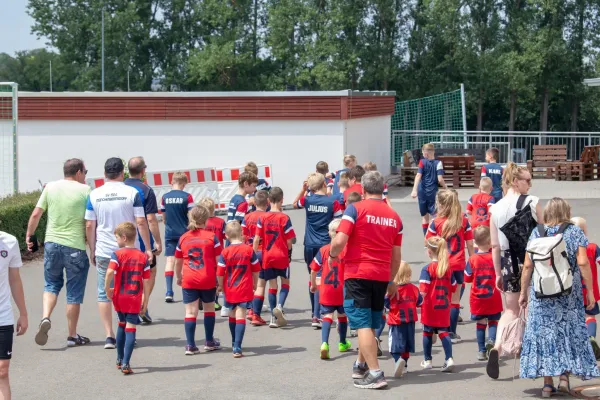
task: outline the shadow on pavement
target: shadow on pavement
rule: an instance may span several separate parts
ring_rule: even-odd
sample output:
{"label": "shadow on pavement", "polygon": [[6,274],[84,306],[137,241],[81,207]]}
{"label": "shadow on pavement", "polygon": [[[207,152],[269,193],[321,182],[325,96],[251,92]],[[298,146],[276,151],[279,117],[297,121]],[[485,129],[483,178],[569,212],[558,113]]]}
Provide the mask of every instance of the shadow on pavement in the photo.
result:
{"label": "shadow on pavement", "polygon": [[[208,367],[212,366],[209,364],[195,364],[191,365],[178,366],[166,367],[134,367],[134,374],[139,375],[152,373],[159,372],[172,372],[190,370],[194,370]],[[142,370],[139,372],[137,371]]]}
{"label": "shadow on pavement", "polygon": [[[137,339],[137,347],[178,347],[185,349],[187,342],[186,340],[174,337],[168,337],[164,338],[146,339],[143,338]],[[203,343],[200,340],[199,343]]]}
{"label": "shadow on pavement", "polygon": [[470,372],[456,373],[457,372],[449,373],[441,372],[439,367],[437,367],[432,370],[424,371],[418,371],[412,370],[401,378],[395,378],[386,376],[390,388],[401,386],[405,384],[409,385],[419,385],[437,383],[443,380],[444,382],[474,379],[484,374],[481,373]]}
{"label": "shadow on pavement", "polygon": [[[260,355],[274,355],[292,353],[304,352],[307,350],[306,347],[293,347],[289,348],[276,345],[272,346],[252,347],[243,347],[244,357],[252,357]],[[248,354],[248,352],[252,353],[254,354]]]}

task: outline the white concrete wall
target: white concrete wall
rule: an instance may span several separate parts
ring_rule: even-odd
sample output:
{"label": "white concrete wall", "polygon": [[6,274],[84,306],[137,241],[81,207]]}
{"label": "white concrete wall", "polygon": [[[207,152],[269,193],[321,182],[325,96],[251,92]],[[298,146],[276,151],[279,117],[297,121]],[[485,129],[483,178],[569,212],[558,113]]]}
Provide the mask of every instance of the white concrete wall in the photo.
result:
{"label": "white concrete wall", "polygon": [[391,124],[391,116],[364,118],[345,121],[345,153],[355,155],[359,164],[362,165],[366,162],[371,161],[376,163],[380,172],[385,175],[389,175],[391,162],[390,156],[391,146],[390,128]]}
{"label": "white concrete wall", "polygon": [[273,169],[271,181],[284,190],[286,203],[291,203],[307,174],[314,171],[317,161],[324,160],[336,165],[340,164],[344,152],[343,143],[343,121],[159,121],[32,121],[22,120],[19,129],[19,183],[21,192],[39,188],[38,179],[46,182],[62,178],[62,165],[66,159],[76,157],[84,160],[89,171],[88,177],[102,177],[105,159],[115,156],[127,159],[140,155],[144,156],[149,171],[154,171],[209,167],[237,167],[252,159],[258,164],[271,164]]}

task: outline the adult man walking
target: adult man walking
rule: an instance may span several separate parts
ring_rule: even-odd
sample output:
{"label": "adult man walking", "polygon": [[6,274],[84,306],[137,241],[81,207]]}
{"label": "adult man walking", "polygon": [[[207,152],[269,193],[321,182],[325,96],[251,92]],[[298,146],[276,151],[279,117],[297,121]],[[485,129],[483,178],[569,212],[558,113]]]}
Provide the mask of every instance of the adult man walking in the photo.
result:
{"label": "adult man walking", "polygon": [[[162,251],[162,244],[158,222],[156,215],[158,211],[156,196],[152,188],[143,182],[144,175],[147,167],[143,157],[134,157],[128,161],[129,178],[125,180],[125,184],[134,188],[139,192],[143,205],[145,214],[150,232],[150,249],[154,254],[150,264],[151,268],[151,277],[148,283],[149,293],[151,294],[155,284],[156,274],[156,256],[160,255]],[[147,309],[145,314],[140,316],[145,323],[153,323]],[[140,243],[142,252],[146,250],[142,243]]]}
{"label": "adult man walking", "polygon": [[84,184],[87,171],[83,161],[78,158],[65,161],[63,169],[64,179],[47,183],[29,220],[26,236],[28,249],[31,251],[37,244],[32,241],[42,215],[47,212],[48,219],[45,237],[44,252],[44,276],[45,284],[43,298],[43,314],[35,339],[37,345],[44,346],[48,340],[48,332],[51,327],[50,317],[57,303],[57,298],[64,284],[63,269],[66,274],[66,312],[68,327],[67,347],[86,345],[90,342],[88,338],[77,333],[77,326],[80,313],[80,306],[83,302],[89,267],[89,261],[85,246],[85,222],[84,218],[86,202],[91,189]]}
{"label": "adult man walking", "polygon": [[384,185],[383,176],[377,170],[365,174],[362,178],[362,183],[365,200],[349,205],[344,214],[336,235],[332,242],[330,258],[335,260],[346,246],[345,265],[345,295],[344,308],[349,319],[351,329],[358,329],[359,347],[358,359],[353,366],[354,387],[370,389],[380,389],[388,386],[383,373],[379,368],[377,357],[377,344],[374,331],[380,327],[386,291],[390,297],[397,295],[397,288],[393,281],[401,261],[402,223],[397,213],[382,200]]}
{"label": "adult man walking", "polygon": [[[114,157],[107,160],[105,164],[105,181],[104,185],[93,190],[89,196],[85,212],[86,226],[86,234],[93,262],[97,269],[97,279],[98,305],[101,318],[106,334],[105,349],[115,349],[116,343],[112,322],[112,306],[105,293],[105,277],[111,255],[119,248],[114,233],[116,226],[123,222],[131,222],[136,224],[145,247],[148,260],[152,260],[152,255],[148,225],[145,218],[141,198],[137,190],[124,184],[124,167],[122,159]],[[139,241],[136,237],[136,247],[140,247]],[[136,281],[132,275],[131,280]]]}

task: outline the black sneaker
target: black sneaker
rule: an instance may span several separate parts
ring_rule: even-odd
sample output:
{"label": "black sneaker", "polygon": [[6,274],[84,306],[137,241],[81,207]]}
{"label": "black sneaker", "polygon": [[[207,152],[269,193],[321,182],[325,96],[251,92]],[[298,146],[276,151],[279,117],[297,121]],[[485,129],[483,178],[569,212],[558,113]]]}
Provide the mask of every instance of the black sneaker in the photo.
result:
{"label": "black sneaker", "polygon": [[116,342],[115,338],[109,337],[107,337],[105,342],[104,349],[115,349],[116,347]]}
{"label": "black sneaker", "polygon": [[89,338],[77,334],[75,337],[68,337],[67,340],[67,347],[71,347],[82,346],[90,343],[91,342]]}
{"label": "black sneaker", "polygon": [[354,380],[354,386],[358,388],[365,389],[373,389],[377,390],[386,388],[388,385],[382,370],[375,375],[371,374],[372,373],[367,373],[365,378],[359,379]]}
{"label": "black sneaker", "polygon": [[381,357],[383,356],[383,352],[381,348],[381,340],[378,338],[376,338],[377,344],[377,357]]}
{"label": "black sneaker", "polygon": [[151,324],[153,321],[149,314],[148,310],[146,310],[145,314],[140,314],[139,316],[143,323],[147,324]]}
{"label": "black sneaker", "polygon": [[353,366],[353,370],[352,377],[354,379],[363,379],[369,372],[369,368],[367,364],[365,362],[365,366],[361,367],[358,363],[355,362]]}
{"label": "black sneaker", "polygon": [[51,322],[49,318],[43,318],[40,323],[35,337],[35,341],[38,345],[43,346],[47,343],[48,339],[48,331],[50,330],[51,326]]}

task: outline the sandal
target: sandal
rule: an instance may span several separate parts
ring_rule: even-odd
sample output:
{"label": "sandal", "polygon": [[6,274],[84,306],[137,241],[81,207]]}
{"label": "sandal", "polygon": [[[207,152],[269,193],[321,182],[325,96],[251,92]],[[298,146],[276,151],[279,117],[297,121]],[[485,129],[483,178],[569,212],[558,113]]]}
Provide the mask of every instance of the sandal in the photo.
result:
{"label": "sandal", "polygon": [[559,380],[558,391],[565,393],[570,393],[570,383],[569,376],[565,374],[561,374],[563,375],[560,375]]}
{"label": "sandal", "polygon": [[[556,394],[557,390],[553,385],[549,384],[545,384],[543,387],[542,392],[542,397],[545,398],[549,398],[554,394]],[[550,389],[551,390],[546,390],[546,389]]]}

